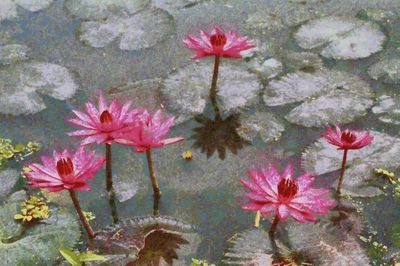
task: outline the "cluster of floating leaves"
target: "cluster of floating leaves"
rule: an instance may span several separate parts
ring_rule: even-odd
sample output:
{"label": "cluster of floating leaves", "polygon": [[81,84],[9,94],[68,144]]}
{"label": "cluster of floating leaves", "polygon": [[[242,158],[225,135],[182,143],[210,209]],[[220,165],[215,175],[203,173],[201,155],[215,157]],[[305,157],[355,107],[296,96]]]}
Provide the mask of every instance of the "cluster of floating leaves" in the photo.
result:
{"label": "cluster of floating leaves", "polygon": [[376,241],[376,232],[372,232],[369,236],[366,237],[361,235],[360,234],[359,238],[366,246],[367,253],[368,253],[371,258],[371,264],[374,265],[381,265],[382,261],[382,259],[387,252],[389,248],[385,245]]}
{"label": "cluster of floating leaves", "polygon": [[202,260],[193,258],[192,261],[192,262],[191,266],[215,266],[215,264],[212,264],[210,263],[206,260]]}
{"label": "cluster of floating leaves", "polygon": [[49,218],[50,214],[50,210],[44,200],[40,198],[35,196],[31,196],[30,198],[24,201],[20,204],[20,213],[14,215],[14,219],[16,220],[20,220],[25,223],[26,222],[31,222],[45,219]]}
{"label": "cluster of floating leaves", "polygon": [[13,144],[11,139],[8,139],[0,138],[0,169],[5,167],[4,166],[6,165],[7,161],[13,159],[17,161],[23,160],[24,159],[31,154],[40,150],[40,146],[37,142],[31,141],[29,141],[26,145],[21,143]]}

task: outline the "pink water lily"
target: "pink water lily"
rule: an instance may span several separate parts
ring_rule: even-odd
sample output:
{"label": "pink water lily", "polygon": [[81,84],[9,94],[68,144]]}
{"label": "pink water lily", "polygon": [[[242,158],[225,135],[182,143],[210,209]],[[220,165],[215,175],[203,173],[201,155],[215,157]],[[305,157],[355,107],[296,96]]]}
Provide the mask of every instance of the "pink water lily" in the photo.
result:
{"label": "pink water lily", "polygon": [[186,47],[191,50],[195,51],[197,53],[190,59],[198,59],[209,56],[213,56],[235,58],[242,58],[241,51],[247,50],[255,47],[255,45],[249,42],[248,37],[244,36],[239,36],[239,34],[235,32],[231,31],[224,33],[219,27],[215,27],[210,34],[201,30],[199,38],[192,35],[188,35],[183,41]]}
{"label": "pink water lily", "polygon": [[113,100],[109,107],[103,95],[100,95],[97,108],[90,102],[86,103],[86,113],[75,110],[73,111],[77,118],[70,119],[66,120],[73,125],[83,129],[68,133],[69,136],[83,137],[82,145],[94,143],[100,144],[104,143],[109,144],[114,140],[116,135],[127,128],[132,122],[135,114],[138,110],[136,109],[130,110],[131,101],[121,105],[117,99]]}
{"label": "pink water lily", "polygon": [[335,202],[324,197],[330,192],[325,189],[316,189],[311,187],[314,180],[312,176],[306,173],[295,179],[293,177],[293,168],[291,165],[287,166],[281,176],[274,165],[270,164],[268,169],[263,168],[250,170],[248,173],[252,180],[241,179],[241,183],[251,191],[244,195],[251,202],[241,207],[245,210],[258,211],[264,216],[274,213],[276,214],[274,224],[276,225],[279,221],[283,221],[290,217],[302,223],[313,221],[317,221],[316,214],[327,214],[330,207],[336,206]]}
{"label": "pink water lily", "polygon": [[51,192],[56,192],[64,189],[69,190],[90,190],[89,186],[86,182],[93,177],[100,169],[105,162],[105,158],[101,156],[96,156],[95,151],[87,151],[82,147],[80,147],[75,154],[71,154],[67,149],[62,152],[54,151],[52,158],[45,156],[41,157],[42,164],[33,163],[28,166],[31,170],[30,172],[24,173],[29,180],[28,185],[29,185],[35,188],[44,188]]}

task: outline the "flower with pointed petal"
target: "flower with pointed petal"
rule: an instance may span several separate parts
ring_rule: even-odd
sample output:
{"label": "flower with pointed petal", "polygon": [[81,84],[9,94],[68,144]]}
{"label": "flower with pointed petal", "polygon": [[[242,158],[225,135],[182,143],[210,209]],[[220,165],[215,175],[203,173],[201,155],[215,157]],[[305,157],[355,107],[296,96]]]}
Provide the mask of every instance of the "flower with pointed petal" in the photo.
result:
{"label": "flower with pointed petal", "polygon": [[97,156],[94,151],[86,151],[84,147],[80,147],[75,154],[71,154],[67,149],[62,152],[53,151],[53,158],[41,156],[42,164],[32,163],[28,167],[32,170],[24,174],[29,180],[28,185],[40,189],[45,188],[50,192],[56,192],[64,189],[71,190],[85,191],[90,190],[89,185],[85,182],[89,179],[93,178],[105,162],[105,157]]}
{"label": "flower with pointed petal", "polygon": [[158,148],[184,140],[182,137],[170,138],[165,138],[174,122],[175,118],[173,117],[169,117],[164,120],[162,111],[158,110],[154,115],[151,115],[146,109],[142,109],[141,113],[135,114],[134,121],[128,131],[120,134],[120,138],[115,139],[115,142],[126,145],[130,146],[134,146],[137,152],[145,152],[152,148]]}
{"label": "flower with pointed petal", "polygon": [[288,165],[281,176],[271,163],[268,169],[251,169],[248,173],[252,180],[241,179],[241,183],[251,191],[244,195],[251,201],[242,207],[245,210],[260,211],[261,215],[266,216],[271,213],[275,213],[281,222],[285,220],[290,216],[301,223],[312,221],[318,221],[314,214],[328,214],[328,208],[336,205],[334,201],[329,200],[324,197],[329,191],[325,189],[315,189],[311,187],[314,180],[307,172],[295,180],[293,178],[293,167]]}
{"label": "flower with pointed petal", "polygon": [[84,138],[81,145],[85,145],[93,143],[101,144],[105,143],[110,145],[114,140],[116,135],[127,128],[132,123],[134,116],[138,111],[137,109],[130,110],[131,101],[121,105],[117,99],[113,100],[109,107],[103,95],[100,95],[97,109],[91,102],[86,103],[86,113],[74,110],[73,112],[78,118],[69,119],[68,122],[83,129],[68,133],[69,136],[75,136]]}
{"label": "flower with pointed petal", "polygon": [[242,58],[241,51],[247,50],[255,47],[256,46],[248,41],[248,37],[244,36],[239,36],[238,33],[231,31],[224,33],[219,27],[215,27],[210,34],[201,30],[200,38],[196,37],[192,35],[188,35],[183,41],[187,48],[196,52],[196,55],[192,56],[191,59],[198,59],[209,56],[213,56],[235,58]]}
{"label": "flower with pointed petal", "polygon": [[336,131],[331,128],[327,128],[327,132],[321,136],[324,138],[331,144],[339,147],[338,150],[343,150],[360,149],[370,144],[373,140],[373,136],[367,131],[359,131],[347,129],[343,130],[338,126],[336,126]]}

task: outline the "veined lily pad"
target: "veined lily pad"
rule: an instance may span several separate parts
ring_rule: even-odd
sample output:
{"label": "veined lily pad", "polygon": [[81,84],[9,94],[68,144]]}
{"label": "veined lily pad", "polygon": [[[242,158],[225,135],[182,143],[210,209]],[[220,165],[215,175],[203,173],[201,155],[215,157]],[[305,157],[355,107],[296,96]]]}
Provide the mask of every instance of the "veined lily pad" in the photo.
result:
{"label": "veined lily pad", "polygon": [[366,111],[373,105],[373,94],[372,90],[367,83],[356,76],[351,76],[343,72],[327,70],[322,70],[312,73],[308,73],[300,71],[288,74],[279,80],[273,80],[267,85],[263,99],[270,106],[275,106],[304,101],[303,103],[293,109],[286,117],[288,121],[308,127],[319,127],[327,124],[346,123],[350,122],[366,114]]}
{"label": "veined lily pad", "polygon": [[11,169],[7,169],[0,172],[0,178],[1,182],[0,189],[0,198],[3,198],[11,192],[11,190],[16,183],[20,175],[20,173],[15,170]]}
{"label": "veined lily pad", "polygon": [[104,19],[116,12],[126,11],[130,14],[134,14],[142,10],[149,4],[150,0],[66,0],[66,6],[71,13],[77,16],[82,19],[91,20]]}
{"label": "veined lily pad", "polygon": [[396,84],[400,83],[400,58],[392,58],[390,59],[384,59],[376,63],[369,67],[368,72],[369,76],[373,79],[378,80],[376,79],[381,79],[386,83],[392,83]]}
{"label": "veined lily pad", "polygon": [[29,114],[36,113],[46,108],[45,104],[39,94],[44,94],[59,100],[65,100],[73,96],[77,88],[72,76],[66,68],[58,65],[47,63],[24,63],[15,66],[0,70],[0,113],[16,115]]}
{"label": "veined lily pad", "polygon": [[[211,83],[213,63],[205,64],[206,63],[196,64],[192,63],[186,67],[178,70],[177,72],[171,74],[168,78],[164,80],[165,88],[162,93],[166,100],[166,106],[168,110],[177,115],[177,123],[185,121],[203,112],[209,97],[209,92]],[[258,81],[256,75],[250,73],[238,66],[229,65],[223,60],[222,64],[220,68],[218,81],[217,96],[218,105],[221,111],[227,113],[255,102],[257,98],[258,93],[261,89],[261,85]]]}
{"label": "veined lily pad", "polygon": [[[371,186],[367,182],[374,177],[373,169],[378,168],[386,168],[390,169],[400,166],[397,156],[400,151],[400,139],[391,136],[387,134],[374,131],[370,131],[374,138],[373,142],[369,145],[361,149],[349,151],[347,162],[348,167],[345,172],[343,182],[343,193],[355,196],[374,196],[383,194],[383,191],[377,187]],[[302,157],[303,161],[303,166],[305,170],[315,175],[319,175],[331,172],[340,169],[343,153],[343,151],[337,150],[336,146],[329,144],[325,139],[321,138],[304,152]]]}
{"label": "veined lily pad", "polygon": [[386,39],[386,37],[381,31],[377,24],[352,18],[338,17],[324,17],[310,22],[300,27],[295,36],[298,43],[303,49],[310,49],[322,47],[321,55],[327,58],[342,59],[354,59],[367,57],[381,50]]}
{"label": "veined lily pad", "polygon": [[14,220],[14,216],[18,211],[20,202],[25,199],[19,191],[16,196],[14,193],[7,202],[0,209],[0,234],[1,238],[0,249],[0,256],[4,265],[53,265],[55,259],[59,257],[59,249],[62,247],[73,247],[80,237],[80,229],[74,215],[63,209],[52,208],[50,217],[42,223],[35,224],[28,228],[24,228],[24,226]]}
{"label": "veined lily pad", "polygon": [[117,38],[121,37],[119,47],[123,50],[139,50],[149,48],[164,40],[172,34],[174,30],[175,24],[174,20],[169,13],[163,10],[155,8],[150,8],[152,9],[145,10],[134,15],[129,15],[125,13],[119,14],[112,14],[105,20],[91,21],[83,22],[81,26],[81,32],[80,39],[85,42],[94,47],[103,47],[109,44]]}
{"label": "veined lily pad", "polygon": [[0,2],[0,21],[2,20],[15,18],[18,16],[17,9],[18,6],[32,12],[36,12],[46,8],[54,1],[52,0],[3,0],[1,1]]}
{"label": "veined lily pad", "polygon": [[15,44],[12,44],[8,45],[0,46],[0,65],[7,65],[11,64],[28,59],[29,48],[28,47],[24,45]]}
{"label": "veined lily pad", "polygon": [[335,266],[350,265],[354,266],[361,265],[369,265],[369,259],[365,251],[361,247],[354,236],[343,234],[331,228],[326,228],[325,225],[308,223],[309,224],[291,224],[288,228],[289,239],[294,249],[307,253],[316,265],[327,266]]}
{"label": "veined lily pad", "polygon": [[379,120],[385,123],[400,125],[400,97],[398,96],[392,96],[384,95],[380,97],[379,98],[377,104],[372,108],[372,112],[378,115],[379,116]]}

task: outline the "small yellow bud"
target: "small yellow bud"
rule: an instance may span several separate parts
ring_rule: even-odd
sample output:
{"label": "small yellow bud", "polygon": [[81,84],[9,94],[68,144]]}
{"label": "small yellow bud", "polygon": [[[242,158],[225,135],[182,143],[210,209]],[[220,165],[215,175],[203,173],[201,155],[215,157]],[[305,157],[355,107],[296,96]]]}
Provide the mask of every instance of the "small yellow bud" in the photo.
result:
{"label": "small yellow bud", "polygon": [[193,158],[193,154],[192,151],[189,150],[182,153],[182,158],[186,160],[191,160]]}

